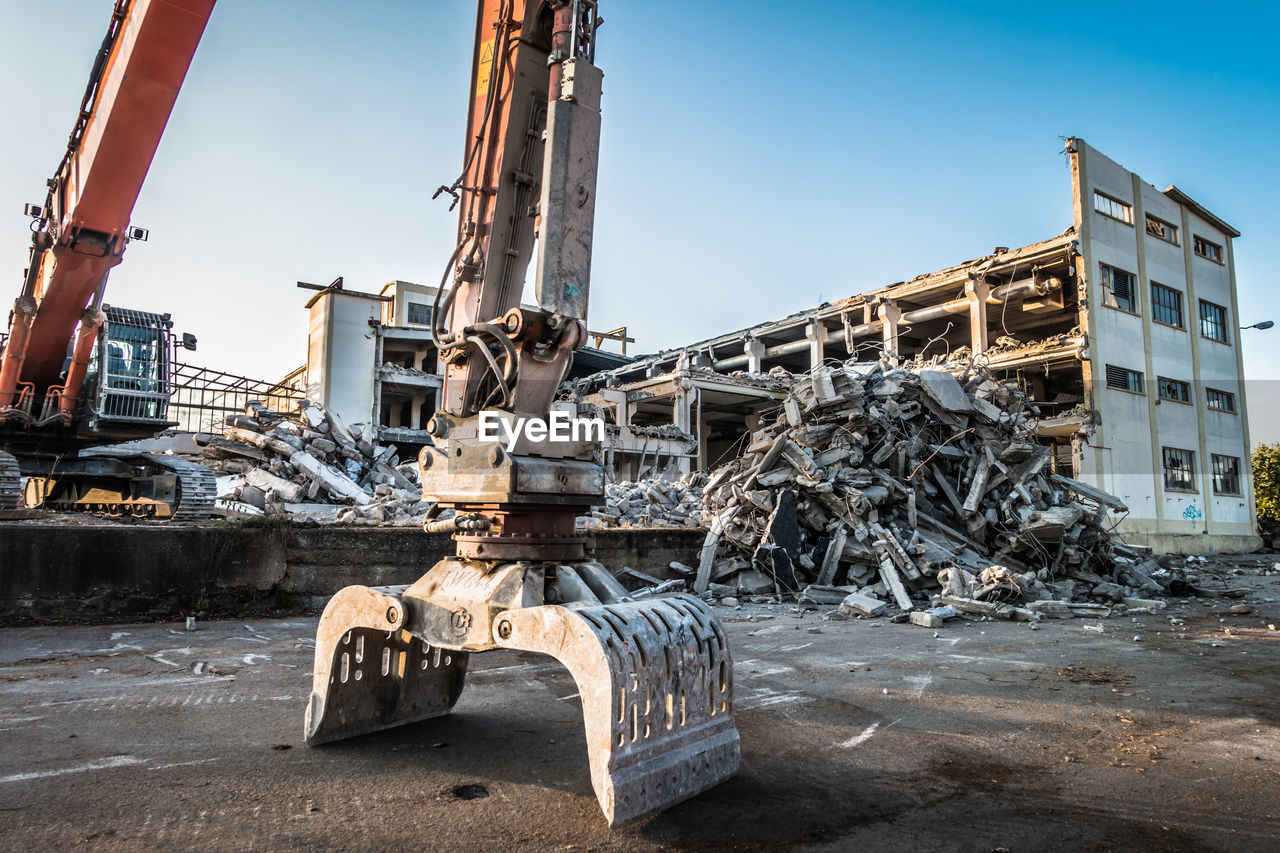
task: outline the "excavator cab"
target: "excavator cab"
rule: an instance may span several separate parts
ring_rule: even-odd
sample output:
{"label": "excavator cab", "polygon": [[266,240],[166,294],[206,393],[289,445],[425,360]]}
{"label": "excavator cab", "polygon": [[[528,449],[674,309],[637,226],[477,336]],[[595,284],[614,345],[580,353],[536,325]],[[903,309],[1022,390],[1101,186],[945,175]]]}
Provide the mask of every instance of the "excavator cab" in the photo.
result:
{"label": "excavator cab", "polygon": [[172,320],[166,315],[104,306],[105,317],[86,378],[85,393],[81,396],[92,407],[91,430],[112,423],[146,424],[161,430],[173,424],[167,419],[171,386]]}

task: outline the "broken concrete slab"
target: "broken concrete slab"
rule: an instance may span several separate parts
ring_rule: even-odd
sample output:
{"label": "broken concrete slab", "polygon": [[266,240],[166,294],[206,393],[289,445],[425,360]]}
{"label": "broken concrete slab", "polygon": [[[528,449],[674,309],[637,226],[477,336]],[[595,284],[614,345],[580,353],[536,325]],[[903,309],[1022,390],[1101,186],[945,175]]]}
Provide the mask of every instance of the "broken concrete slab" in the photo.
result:
{"label": "broken concrete slab", "polygon": [[887,609],[887,603],[870,596],[857,593],[850,593],[841,602],[840,609],[848,615],[858,615],[875,617],[883,615]]}

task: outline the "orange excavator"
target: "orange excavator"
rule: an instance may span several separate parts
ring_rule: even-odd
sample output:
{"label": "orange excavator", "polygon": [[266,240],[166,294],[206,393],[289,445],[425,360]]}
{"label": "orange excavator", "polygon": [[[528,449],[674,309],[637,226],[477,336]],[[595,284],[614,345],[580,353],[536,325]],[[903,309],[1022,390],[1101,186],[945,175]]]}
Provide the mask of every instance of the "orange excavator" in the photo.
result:
{"label": "orange excavator", "polygon": [[94,446],[150,437],[173,425],[168,419],[174,335],[169,315],[119,309],[102,303],[108,276],[131,241],[147,238],[145,230],[129,226],[133,208],[215,0],[117,0],[64,156],[49,183],[45,203],[27,206],[33,229],[30,263],[5,336],[0,336],[0,493],[0,509],[18,505],[20,476],[27,476],[26,505],[176,519],[207,518],[216,498],[214,479],[207,469],[179,459]]}

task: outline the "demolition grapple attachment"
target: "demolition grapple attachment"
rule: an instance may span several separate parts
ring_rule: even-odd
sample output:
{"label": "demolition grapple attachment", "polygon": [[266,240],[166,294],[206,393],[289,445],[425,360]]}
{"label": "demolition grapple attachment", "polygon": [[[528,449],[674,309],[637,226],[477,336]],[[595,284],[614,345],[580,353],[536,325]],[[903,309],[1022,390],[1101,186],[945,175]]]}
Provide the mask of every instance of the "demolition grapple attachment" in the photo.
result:
{"label": "demolition grapple attachment", "polygon": [[[318,744],[448,713],[461,693],[469,653],[504,648],[548,654],[564,664],[576,682],[582,702],[592,784],[604,814],[612,827],[667,808],[730,778],[738,768],[740,752],[732,705],[732,663],[723,628],[706,603],[687,594],[633,600],[600,564],[493,564],[450,557],[409,588],[348,587],[327,606],[318,631],[314,685],[306,723],[307,743]],[[540,604],[544,593],[564,604]]]}

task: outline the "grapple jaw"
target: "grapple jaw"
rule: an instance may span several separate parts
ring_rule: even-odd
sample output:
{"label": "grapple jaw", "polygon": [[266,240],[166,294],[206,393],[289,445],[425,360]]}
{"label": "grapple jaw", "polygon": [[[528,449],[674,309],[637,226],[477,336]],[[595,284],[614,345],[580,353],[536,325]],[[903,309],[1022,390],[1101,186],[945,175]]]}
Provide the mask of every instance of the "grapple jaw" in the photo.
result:
{"label": "grapple jaw", "polygon": [[403,588],[371,588],[352,586],[341,591],[326,605],[317,633],[312,692],[305,719],[305,743],[316,745],[398,726],[445,714],[453,707],[463,690],[468,653],[433,646],[403,629],[407,609],[398,594]]}
{"label": "grapple jaw", "polygon": [[574,678],[581,696],[593,789],[611,827],[669,808],[729,778],[738,770],[740,749],[732,711],[732,666],[724,631],[705,603],[695,597],[680,596],[579,607],[548,605],[506,612],[497,620],[496,635],[502,646],[547,654],[564,663]]}
{"label": "grapple jaw", "polygon": [[[490,564],[448,558],[409,588],[348,587],[326,606],[318,631],[313,691],[306,722],[306,743],[319,744],[448,713],[461,693],[469,654],[502,647],[550,655],[566,666],[576,682],[582,702],[592,785],[609,825],[616,826],[673,806],[731,777],[738,770],[740,750],[733,714],[732,663],[724,629],[709,607],[697,597],[682,595],[632,600],[603,567],[590,561],[571,565]],[[529,588],[545,584],[564,605],[530,602]]]}

